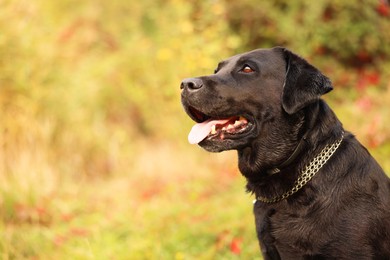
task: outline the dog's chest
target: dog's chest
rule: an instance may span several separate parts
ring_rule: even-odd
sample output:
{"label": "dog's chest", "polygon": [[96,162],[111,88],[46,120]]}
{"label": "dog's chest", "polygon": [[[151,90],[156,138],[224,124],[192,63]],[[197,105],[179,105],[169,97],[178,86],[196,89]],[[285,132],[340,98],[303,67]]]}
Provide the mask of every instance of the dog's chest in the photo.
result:
{"label": "dog's chest", "polygon": [[255,205],[254,209],[257,234],[261,244],[265,247],[274,247],[279,253],[281,255],[285,254],[290,256],[293,255],[299,256],[315,254],[320,246],[320,240],[318,240],[318,223],[305,214],[298,214],[292,211],[263,207]]}

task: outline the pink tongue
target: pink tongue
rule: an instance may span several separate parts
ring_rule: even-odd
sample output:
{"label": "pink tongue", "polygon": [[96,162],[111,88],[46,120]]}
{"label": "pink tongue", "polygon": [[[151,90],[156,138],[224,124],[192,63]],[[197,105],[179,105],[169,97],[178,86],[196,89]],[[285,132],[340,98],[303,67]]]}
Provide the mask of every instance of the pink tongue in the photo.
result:
{"label": "pink tongue", "polygon": [[211,120],[211,119],[201,123],[197,123],[197,124],[193,126],[188,136],[188,140],[190,144],[196,144],[200,142],[206,138],[209,134],[211,131],[212,126],[215,125],[220,124],[218,125],[224,124],[229,121],[229,119],[217,120]]}

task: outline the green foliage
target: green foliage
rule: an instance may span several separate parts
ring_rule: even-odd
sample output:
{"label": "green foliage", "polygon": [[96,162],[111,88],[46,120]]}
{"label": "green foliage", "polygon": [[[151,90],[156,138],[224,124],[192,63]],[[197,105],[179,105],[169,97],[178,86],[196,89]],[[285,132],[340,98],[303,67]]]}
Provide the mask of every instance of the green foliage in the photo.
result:
{"label": "green foliage", "polygon": [[228,20],[236,32],[243,36],[245,46],[256,49],[260,46],[267,46],[284,45],[306,56],[329,55],[346,65],[360,67],[370,64],[378,65],[390,58],[390,45],[385,43],[390,41],[390,8],[386,1],[370,0],[361,1],[357,0],[350,1],[326,0],[312,1],[308,0],[298,1],[278,0],[259,3],[258,1],[248,0],[236,2],[226,0],[228,9]]}

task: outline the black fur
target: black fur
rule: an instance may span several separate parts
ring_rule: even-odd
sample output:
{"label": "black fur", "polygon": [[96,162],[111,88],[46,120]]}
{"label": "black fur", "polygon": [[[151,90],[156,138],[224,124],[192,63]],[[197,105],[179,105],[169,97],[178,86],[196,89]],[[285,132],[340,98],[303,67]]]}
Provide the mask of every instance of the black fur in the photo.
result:
{"label": "black fur", "polygon": [[[293,195],[277,203],[269,204],[257,201],[254,206],[256,228],[261,249],[265,259],[390,259],[390,181],[381,168],[369,153],[356,139],[352,134],[344,130],[340,122],[333,112],[320,96],[332,90],[331,81],[305,60],[284,48],[277,47],[270,49],[261,49],[234,56],[220,63],[214,75],[183,80],[182,86],[182,103],[187,113],[196,121],[203,121],[209,118],[224,118],[236,115],[244,116],[251,122],[250,129],[242,135],[228,137],[222,140],[207,138],[198,144],[207,150],[217,152],[232,149],[238,150],[239,170],[247,180],[247,189],[257,196],[270,197],[280,195],[292,188],[295,181],[302,170],[327,144],[332,144],[344,134],[344,138],[339,148],[308,184]],[[298,158],[271,176],[268,171],[283,163],[294,151],[303,136],[307,137],[304,149],[299,150]],[[244,73],[243,69],[247,64],[252,68],[252,72]]]}
{"label": "black fur", "polygon": [[282,103],[285,111],[290,114],[296,113],[296,112],[319,99],[322,95],[327,93],[333,89],[330,80],[314,67],[305,61],[305,60],[288,50],[284,50],[285,55],[285,59],[287,63],[287,72],[283,94]]}

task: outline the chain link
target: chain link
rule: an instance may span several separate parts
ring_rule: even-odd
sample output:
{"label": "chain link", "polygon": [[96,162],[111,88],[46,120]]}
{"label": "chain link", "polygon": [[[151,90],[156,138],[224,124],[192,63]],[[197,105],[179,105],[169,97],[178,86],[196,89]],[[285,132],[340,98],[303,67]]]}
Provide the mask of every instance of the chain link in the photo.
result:
{"label": "chain link", "polygon": [[313,178],[313,177],[322,167],[330,158],[338,148],[343,140],[344,132],[341,138],[334,143],[330,145],[325,146],[325,147],[320,153],[320,154],[310,161],[310,162],[303,170],[298,178],[295,182],[293,188],[286,192],[280,196],[272,197],[274,198],[257,197],[256,200],[266,203],[274,203],[283,200],[297,192],[299,190]]}

